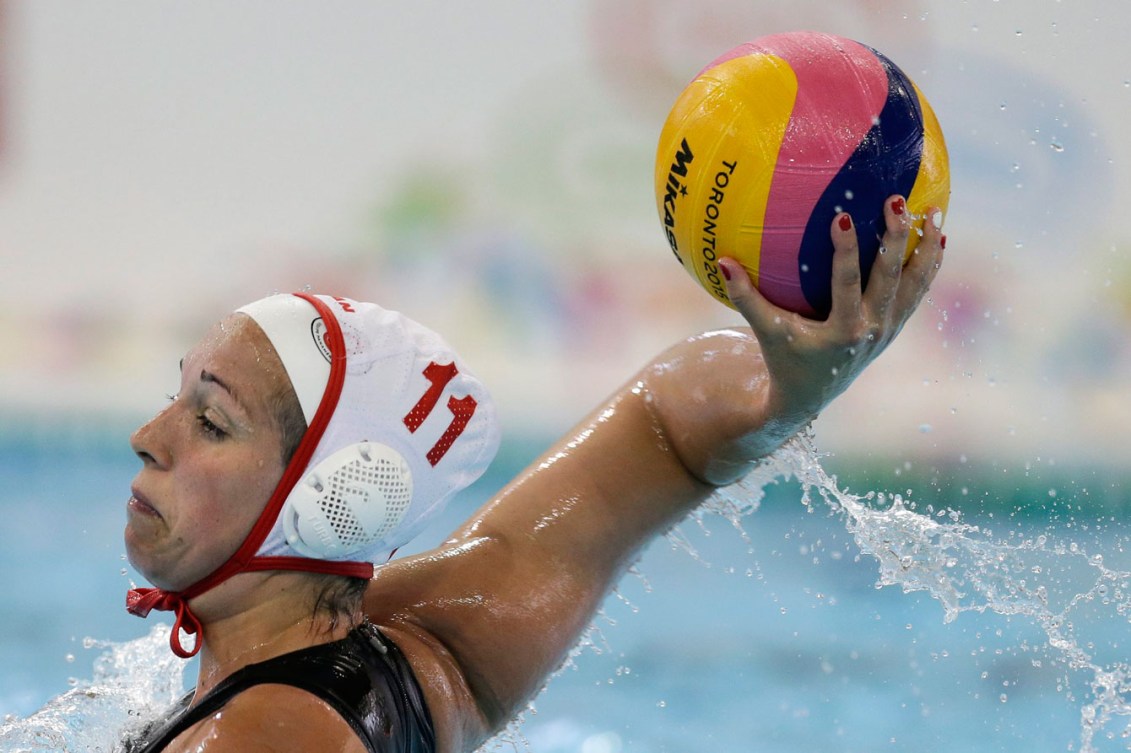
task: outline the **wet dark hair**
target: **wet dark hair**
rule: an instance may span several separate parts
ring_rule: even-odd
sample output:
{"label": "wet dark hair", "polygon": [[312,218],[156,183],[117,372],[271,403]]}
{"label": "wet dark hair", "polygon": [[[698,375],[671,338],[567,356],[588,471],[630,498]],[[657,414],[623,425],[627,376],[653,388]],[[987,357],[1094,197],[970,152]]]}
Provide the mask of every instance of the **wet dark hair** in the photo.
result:
{"label": "wet dark hair", "polygon": [[[365,578],[325,574],[311,574],[316,580],[316,597],[313,604],[314,615],[325,614],[330,617],[330,630],[337,626],[339,619],[344,618],[350,620],[361,611],[362,598],[369,581]],[[283,466],[287,466],[295,454],[308,427],[297,395],[288,379],[269,399],[268,404],[272,415],[280,431]]]}
{"label": "wet dark hair", "polygon": [[289,381],[268,398],[268,407],[281,435],[282,459],[284,467],[288,464],[296,452],[306,431],[307,426],[300,402]]}

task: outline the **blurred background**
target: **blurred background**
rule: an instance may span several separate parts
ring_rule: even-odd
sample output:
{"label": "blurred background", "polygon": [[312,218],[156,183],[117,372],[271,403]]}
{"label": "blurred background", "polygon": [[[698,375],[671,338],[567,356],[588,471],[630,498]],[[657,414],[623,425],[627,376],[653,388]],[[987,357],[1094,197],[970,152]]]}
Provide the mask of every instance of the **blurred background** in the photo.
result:
{"label": "blurred background", "polygon": [[[494,390],[508,437],[492,483],[501,483],[664,346],[700,330],[739,323],[737,315],[713,302],[673,260],[661,232],[651,185],[655,143],[671,102],[702,65],[736,44],[777,31],[812,29],[849,36],[884,51],[921,87],[942,123],[952,162],[947,258],[930,297],[897,342],[815,426],[829,468],[858,488],[928,491],[943,504],[978,514],[1060,520],[1123,519],[1131,431],[1131,226],[1123,213],[1131,201],[1131,54],[1126,39],[1131,7],[1115,0],[853,0],[831,3],[814,0],[630,0],[419,2],[232,0],[0,0],[0,443],[6,471],[0,503],[11,539],[0,601],[0,666],[11,679],[0,713],[28,713],[56,686],[38,687],[31,678],[65,676],[60,640],[142,634],[144,625],[89,622],[107,607],[54,595],[83,580],[72,566],[43,595],[42,563],[28,562],[17,542],[55,563],[61,543],[105,557],[117,610],[122,509],[134,469],[126,443],[129,432],[177,389],[179,358],[213,322],[237,306],[272,292],[306,289],[378,301],[442,331]],[[618,751],[599,731],[561,734],[589,753]],[[80,609],[79,631],[55,610]]]}
{"label": "blurred background", "polygon": [[411,6],[348,0],[325,3],[128,1],[120,3],[4,0],[3,11],[0,183],[0,403],[5,431],[142,419],[172,390],[180,356],[212,322],[236,306],[274,291],[326,290],[404,310],[447,335],[495,388],[509,430],[557,434],[660,348],[689,333],[737,321],[695,287],[666,251],[654,204],[651,171],[659,129],[676,94],[707,61],[738,43],[769,32],[808,28],[835,32],[874,45],[900,64],[927,94],[942,122],[951,155],[953,196],[947,223],[950,252],[932,298],[894,347],[819,426],[827,451],[913,461],[1120,463],[1131,438],[1131,403],[1122,395],[1131,369],[1131,262],[1127,258],[1131,144],[1131,60],[1123,37],[1131,12],[1118,2],[878,1],[773,3],[754,0],[418,3]]}

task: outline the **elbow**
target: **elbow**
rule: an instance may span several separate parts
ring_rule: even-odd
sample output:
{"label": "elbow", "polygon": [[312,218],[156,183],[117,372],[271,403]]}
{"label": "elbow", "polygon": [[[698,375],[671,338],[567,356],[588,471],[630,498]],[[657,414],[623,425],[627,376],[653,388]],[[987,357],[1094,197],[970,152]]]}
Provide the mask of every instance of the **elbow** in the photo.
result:
{"label": "elbow", "polygon": [[669,449],[693,478],[713,486],[730,484],[742,477],[763,458],[776,450],[800,428],[774,419],[770,404],[771,382],[759,346],[753,338],[741,332],[727,331],[706,334],[677,345],[643,371],[636,389],[643,399],[657,432]]}

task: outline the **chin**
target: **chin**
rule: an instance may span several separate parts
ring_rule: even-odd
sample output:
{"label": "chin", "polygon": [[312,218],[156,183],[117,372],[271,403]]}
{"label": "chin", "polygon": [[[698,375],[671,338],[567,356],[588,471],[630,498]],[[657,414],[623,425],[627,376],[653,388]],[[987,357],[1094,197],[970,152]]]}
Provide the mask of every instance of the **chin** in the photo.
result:
{"label": "chin", "polygon": [[174,591],[184,588],[189,584],[177,583],[162,575],[163,568],[156,562],[154,557],[147,553],[144,546],[138,542],[128,525],[125,531],[124,540],[127,560],[130,566],[151,585],[169,591]]}

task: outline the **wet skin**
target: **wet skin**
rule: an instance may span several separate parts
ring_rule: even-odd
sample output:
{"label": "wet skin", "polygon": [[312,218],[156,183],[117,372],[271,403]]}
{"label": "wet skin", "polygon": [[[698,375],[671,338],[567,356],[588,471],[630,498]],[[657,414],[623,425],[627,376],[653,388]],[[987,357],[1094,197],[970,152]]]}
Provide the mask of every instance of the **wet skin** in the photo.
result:
{"label": "wet skin", "polygon": [[183,360],[180,389],[169,405],[132,435],[130,444],[144,465],[131,486],[125,540],[130,563],[154,585],[169,590],[181,590],[213,571],[235,551],[258,517],[283,472],[280,431],[268,407],[267,396],[287,377],[263,332],[246,316],[234,315],[217,324]]}

